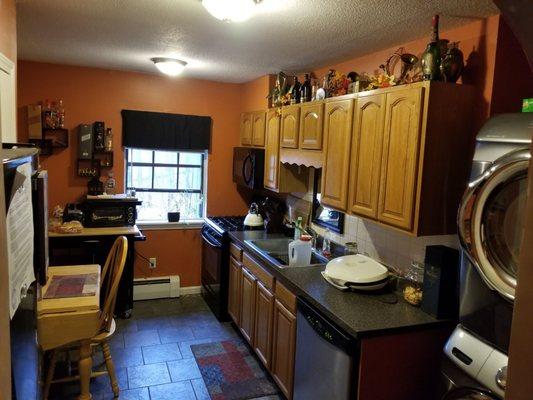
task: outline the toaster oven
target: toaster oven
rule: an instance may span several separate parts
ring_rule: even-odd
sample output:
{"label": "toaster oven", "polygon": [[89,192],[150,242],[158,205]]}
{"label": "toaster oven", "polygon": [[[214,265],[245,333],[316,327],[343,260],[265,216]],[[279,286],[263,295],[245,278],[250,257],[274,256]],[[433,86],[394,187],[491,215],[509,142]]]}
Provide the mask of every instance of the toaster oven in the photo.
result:
{"label": "toaster oven", "polygon": [[83,203],[84,223],[84,227],[107,227],[130,226],[136,225],[137,213],[136,206],[143,203],[135,198],[121,198],[119,199],[88,199]]}

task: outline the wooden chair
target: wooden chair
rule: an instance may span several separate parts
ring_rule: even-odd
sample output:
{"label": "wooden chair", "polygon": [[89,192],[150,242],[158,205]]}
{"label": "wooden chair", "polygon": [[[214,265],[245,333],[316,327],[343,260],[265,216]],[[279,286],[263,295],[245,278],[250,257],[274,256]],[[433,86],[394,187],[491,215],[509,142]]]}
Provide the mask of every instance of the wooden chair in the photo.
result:
{"label": "wooden chair", "polygon": [[[122,236],[116,239],[109,253],[101,273],[101,290],[103,302],[100,317],[100,327],[97,333],[91,340],[91,346],[100,346],[102,350],[106,366],[106,371],[90,372],[91,378],[100,376],[105,374],[109,375],[111,386],[115,397],[119,397],[119,388],[108,342],[115,332],[116,326],[113,316],[116,300],[118,288],[123,271],[127,255],[128,243],[126,237]],[[71,345],[51,350],[49,366],[46,375],[43,391],[43,399],[48,400],[50,387],[52,383],[66,382],[80,379],[80,375],[53,380],[58,353],[62,351],[68,351],[79,346],[78,342]]]}

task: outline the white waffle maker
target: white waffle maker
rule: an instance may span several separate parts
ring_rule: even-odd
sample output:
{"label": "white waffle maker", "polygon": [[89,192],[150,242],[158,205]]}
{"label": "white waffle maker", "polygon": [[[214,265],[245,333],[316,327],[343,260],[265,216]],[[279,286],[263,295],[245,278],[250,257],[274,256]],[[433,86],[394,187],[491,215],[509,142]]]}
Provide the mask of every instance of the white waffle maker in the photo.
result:
{"label": "white waffle maker", "polygon": [[326,269],[322,271],[322,275],[328,283],[341,290],[347,290],[352,289],[369,291],[381,289],[387,284],[389,275],[388,269],[385,266],[369,257],[360,254],[336,258],[332,260],[326,265]]}

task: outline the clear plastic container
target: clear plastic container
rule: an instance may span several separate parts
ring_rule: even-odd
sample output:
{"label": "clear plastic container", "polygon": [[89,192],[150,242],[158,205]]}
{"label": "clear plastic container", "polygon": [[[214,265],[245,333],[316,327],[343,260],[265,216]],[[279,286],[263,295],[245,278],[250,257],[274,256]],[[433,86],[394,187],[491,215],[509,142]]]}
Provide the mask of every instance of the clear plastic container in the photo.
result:
{"label": "clear plastic container", "polygon": [[407,271],[404,277],[405,282],[404,283],[403,291],[404,299],[409,303],[415,306],[419,306],[421,304],[423,295],[422,289],[423,285],[424,272],[424,268],[423,264],[413,261]]}

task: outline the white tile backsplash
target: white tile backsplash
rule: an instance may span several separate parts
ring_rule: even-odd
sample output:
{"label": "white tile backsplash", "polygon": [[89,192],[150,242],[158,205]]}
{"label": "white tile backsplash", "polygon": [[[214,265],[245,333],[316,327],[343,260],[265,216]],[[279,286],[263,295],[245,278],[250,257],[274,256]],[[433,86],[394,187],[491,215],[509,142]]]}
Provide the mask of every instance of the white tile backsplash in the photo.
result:
{"label": "white tile backsplash", "polygon": [[[459,243],[457,235],[426,236],[420,237],[413,237],[379,225],[369,221],[354,216],[346,215],[344,225],[344,234],[341,235],[331,232],[331,240],[342,244],[355,241],[358,245],[359,252],[366,254],[379,261],[402,272],[406,270],[410,265],[412,261],[423,262],[425,255],[425,247],[429,245],[445,245],[454,248],[459,249]],[[324,235],[325,229],[314,224],[312,226],[319,234]]]}

